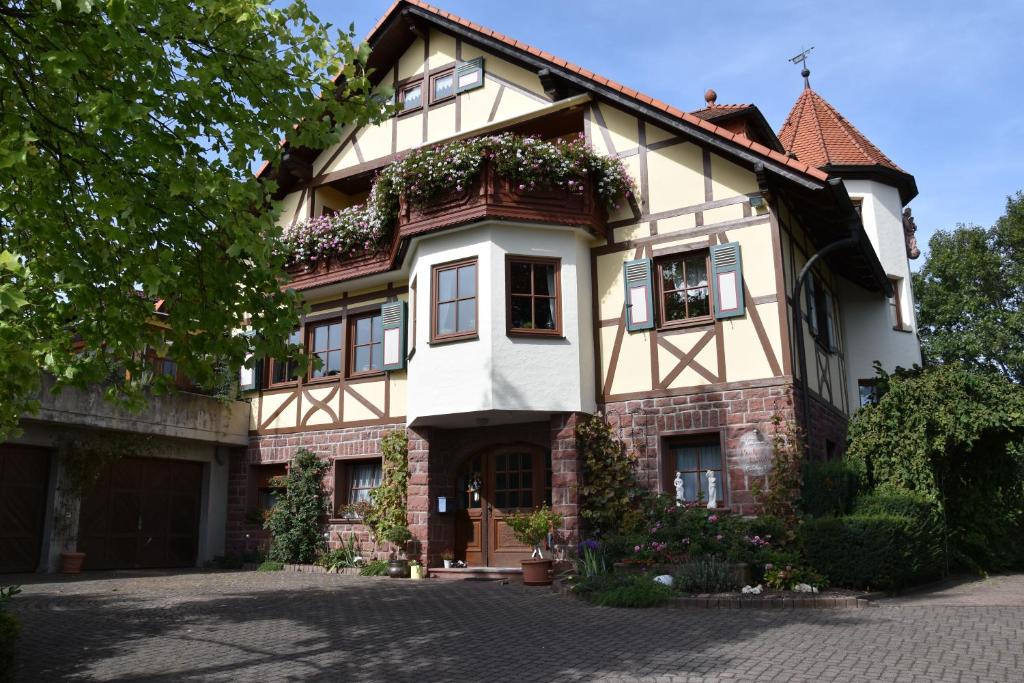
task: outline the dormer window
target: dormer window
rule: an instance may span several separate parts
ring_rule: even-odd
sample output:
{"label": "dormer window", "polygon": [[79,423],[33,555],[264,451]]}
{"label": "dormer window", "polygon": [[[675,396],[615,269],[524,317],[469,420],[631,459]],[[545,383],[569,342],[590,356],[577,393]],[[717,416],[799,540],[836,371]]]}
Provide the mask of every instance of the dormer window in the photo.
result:
{"label": "dormer window", "polygon": [[404,86],[399,91],[399,101],[402,105],[402,112],[408,112],[413,111],[421,108],[423,104],[423,82],[421,80],[416,83]]}

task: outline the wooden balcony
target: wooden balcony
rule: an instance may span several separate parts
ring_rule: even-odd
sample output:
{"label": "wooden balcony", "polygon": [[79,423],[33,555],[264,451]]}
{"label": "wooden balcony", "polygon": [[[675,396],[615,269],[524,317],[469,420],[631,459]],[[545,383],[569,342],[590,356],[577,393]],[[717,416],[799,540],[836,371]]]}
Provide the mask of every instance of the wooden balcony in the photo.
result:
{"label": "wooden balcony", "polygon": [[495,174],[490,162],[485,161],[482,171],[475,181],[461,192],[451,194],[423,206],[413,206],[402,198],[400,202],[399,215],[390,243],[379,252],[355,257],[322,259],[314,264],[298,264],[288,269],[291,280],[289,286],[303,290],[384,272],[398,268],[410,239],[417,236],[483,221],[500,221],[577,227],[599,237],[605,236],[607,219],[603,204],[592,188],[585,186],[582,192],[557,189],[520,190]]}

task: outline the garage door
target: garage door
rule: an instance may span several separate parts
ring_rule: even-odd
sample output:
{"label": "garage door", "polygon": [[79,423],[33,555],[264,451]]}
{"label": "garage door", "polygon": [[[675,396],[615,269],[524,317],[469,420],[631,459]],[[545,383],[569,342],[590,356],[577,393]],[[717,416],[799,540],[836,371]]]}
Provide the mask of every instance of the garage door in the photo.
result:
{"label": "garage door", "polygon": [[39,562],[47,497],[50,452],[45,449],[5,445],[0,447],[0,573],[35,571]]}
{"label": "garage door", "polygon": [[203,464],[197,462],[142,458],[127,458],[119,461],[102,475],[94,490],[83,499],[79,530],[79,549],[86,554],[85,569],[187,567],[195,565],[198,545]]}

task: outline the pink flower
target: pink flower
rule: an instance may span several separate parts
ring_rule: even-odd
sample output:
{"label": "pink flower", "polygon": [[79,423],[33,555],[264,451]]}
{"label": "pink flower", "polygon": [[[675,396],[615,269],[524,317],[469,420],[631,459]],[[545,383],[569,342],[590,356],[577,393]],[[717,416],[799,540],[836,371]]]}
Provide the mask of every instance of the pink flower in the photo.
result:
{"label": "pink flower", "polygon": [[714,523],[718,521],[718,516],[714,514],[713,514],[709,516],[707,521],[710,523]]}

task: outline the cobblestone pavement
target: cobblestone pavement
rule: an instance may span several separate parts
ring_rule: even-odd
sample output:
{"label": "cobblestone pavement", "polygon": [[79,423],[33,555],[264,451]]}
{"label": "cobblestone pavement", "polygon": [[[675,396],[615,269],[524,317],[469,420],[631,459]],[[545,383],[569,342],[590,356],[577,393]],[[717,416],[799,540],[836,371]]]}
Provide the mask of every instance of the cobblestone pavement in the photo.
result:
{"label": "cobblestone pavement", "polygon": [[11,603],[25,625],[19,648],[19,680],[280,681],[565,681],[588,680],[672,681],[1024,681],[1024,610],[1011,586],[1006,599],[955,605],[889,603],[858,610],[627,610],[596,607],[540,589],[492,583],[427,581],[417,582],[331,575],[199,571],[174,573],[88,574],[78,578],[22,577],[24,593]]}

